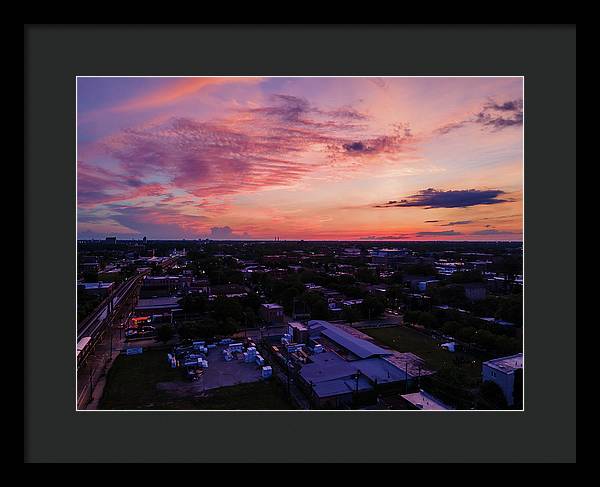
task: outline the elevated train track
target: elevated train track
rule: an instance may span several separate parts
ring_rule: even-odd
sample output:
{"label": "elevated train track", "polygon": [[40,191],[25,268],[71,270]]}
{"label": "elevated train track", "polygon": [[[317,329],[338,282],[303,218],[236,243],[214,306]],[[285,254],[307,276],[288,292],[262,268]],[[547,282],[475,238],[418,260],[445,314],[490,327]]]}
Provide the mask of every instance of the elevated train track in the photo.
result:
{"label": "elevated train track", "polygon": [[143,279],[150,271],[146,270],[124,282],[106,298],[101,303],[90,315],[79,323],[77,329],[77,366],[83,363],[98,341],[109,326],[115,311],[120,305],[126,301],[141,283]]}

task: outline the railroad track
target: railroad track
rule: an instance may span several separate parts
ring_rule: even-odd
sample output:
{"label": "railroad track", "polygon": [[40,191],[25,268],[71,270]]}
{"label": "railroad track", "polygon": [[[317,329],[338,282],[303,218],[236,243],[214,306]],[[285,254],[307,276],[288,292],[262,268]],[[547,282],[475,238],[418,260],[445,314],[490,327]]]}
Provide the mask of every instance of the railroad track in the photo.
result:
{"label": "railroad track", "polygon": [[114,310],[129,294],[148,272],[144,272],[124,282],[109,296],[85,319],[78,325],[77,334],[77,342],[86,337],[89,337],[93,339],[102,332],[106,325],[110,309]]}
{"label": "railroad track", "polygon": [[[149,269],[140,273],[124,282],[106,298],[102,301],[94,311],[77,326],[77,344],[76,348],[77,364],[78,367],[85,362],[89,354],[93,351],[95,346],[99,341],[110,322],[115,311],[122,301],[126,300],[130,293],[150,271]],[[171,259],[160,265],[164,268],[168,268],[175,264],[176,259]]]}

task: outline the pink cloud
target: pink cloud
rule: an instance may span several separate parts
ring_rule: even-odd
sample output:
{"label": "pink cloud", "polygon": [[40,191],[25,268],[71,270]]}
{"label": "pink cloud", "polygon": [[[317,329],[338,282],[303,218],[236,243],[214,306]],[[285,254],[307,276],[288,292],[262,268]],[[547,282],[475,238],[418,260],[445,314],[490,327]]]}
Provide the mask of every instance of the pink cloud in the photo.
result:
{"label": "pink cloud", "polygon": [[165,87],[154,90],[152,93],[130,99],[118,105],[113,106],[109,108],[110,111],[117,112],[155,108],[164,105],[169,104],[191,95],[207,87],[235,83],[258,83],[262,79],[258,77],[191,77],[177,79]]}
{"label": "pink cloud", "polygon": [[[400,153],[409,150],[407,143],[411,136],[407,128],[400,125],[393,127],[390,133],[373,136],[362,134],[363,127],[354,122],[364,120],[367,116],[349,107],[326,111],[312,106],[305,100],[294,97],[279,95],[272,100],[273,104],[257,108],[240,109],[231,117],[210,121],[203,121],[186,118],[172,118],[156,124],[126,129],[103,140],[101,144],[106,154],[120,163],[124,173],[140,178],[146,175],[160,174],[169,177],[173,186],[184,190],[198,197],[219,196],[280,186],[289,186],[321,167],[327,167],[347,158],[362,159],[364,164],[380,155]],[[305,156],[309,153],[322,154],[309,163]],[[358,139],[362,151],[355,150]]]}
{"label": "pink cloud", "polygon": [[[95,208],[101,221],[86,224],[118,225],[155,237],[192,238],[210,235],[212,227],[220,235],[270,236],[283,230],[289,236],[316,238],[419,238],[416,233],[429,230],[409,221],[403,222],[409,228],[399,229],[391,211],[378,211],[375,220],[366,215],[365,209],[372,208],[365,197],[354,202],[357,216],[341,213],[346,209],[330,199],[337,190],[343,204],[358,186],[354,181],[368,182],[361,191],[379,202],[403,195],[409,195],[438,182],[415,185],[405,174],[417,179],[428,177],[428,171],[407,173],[415,163],[421,164],[430,154],[414,152],[436,143],[471,136],[477,127],[483,129],[481,139],[502,128],[519,123],[519,103],[514,96],[498,98],[498,102],[479,97],[428,118],[425,125],[418,112],[402,111],[402,116],[411,117],[414,133],[406,122],[396,119],[396,110],[382,111],[372,104],[363,103],[362,95],[339,97],[295,89],[294,82],[270,82],[257,88],[237,87],[213,92],[205,99],[194,95],[201,90],[241,79],[194,78],[174,81],[165,88],[101,109],[110,123],[97,132],[94,126],[87,127],[79,152],[78,179],[79,206],[92,214]],[[286,94],[265,95],[272,86],[293,94],[304,93],[308,98]],[[325,209],[333,214],[326,224],[314,216]],[[303,208],[304,198],[313,198],[300,214],[291,211],[294,202]],[[283,212],[274,211],[280,194],[286,201]],[[502,138],[517,137],[517,131],[503,129]],[[293,191],[249,194],[287,187]],[[465,228],[464,235],[469,235],[477,228]],[[458,221],[462,216],[448,217],[448,221]],[[377,82],[371,88],[383,92]],[[447,189],[463,188],[453,183]],[[314,103],[314,99],[333,104]],[[452,137],[440,136],[455,131]],[[411,211],[400,210],[403,216]],[[457,130],[468,125],[471,129]]]}
{"label": "pink cloud", "polygon": [[77,181],[78,199],[78,205],[86,207],[149,196],[159,196],[165,193],[166,189],[163,185],[155,183],[145,183],[138,178],[130,176],[124,176],[120,174],[95,165],[91,165],[83,161],[78,161],[78,177]]}

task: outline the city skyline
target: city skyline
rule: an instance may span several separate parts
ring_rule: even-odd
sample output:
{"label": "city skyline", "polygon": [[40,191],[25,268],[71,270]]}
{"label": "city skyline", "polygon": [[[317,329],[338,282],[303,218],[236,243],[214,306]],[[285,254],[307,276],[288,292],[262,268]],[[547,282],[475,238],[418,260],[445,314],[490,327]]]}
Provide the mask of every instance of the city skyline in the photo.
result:
{"label": "city skyline", "polygon": [[176,239],[321,240],[407,241],[430,240],[522,240],[523,86],[521,77],[415,78],[239,77],[211,78],[187,77],[111,78],[81,77],[77,78],[78,130],[77,134],[78,238],[103,238],[109,234],[122,238]]}

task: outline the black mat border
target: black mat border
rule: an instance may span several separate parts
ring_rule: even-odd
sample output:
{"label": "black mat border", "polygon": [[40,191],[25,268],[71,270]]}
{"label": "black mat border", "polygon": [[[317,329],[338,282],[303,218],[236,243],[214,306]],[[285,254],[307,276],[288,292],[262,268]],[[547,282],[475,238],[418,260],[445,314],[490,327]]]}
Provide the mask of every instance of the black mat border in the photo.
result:
{"label": "black mat border", "polygon": [[[575,106],[576,32],[574,26],[70,26],[29,25],[24,27],[25,117],[25,460],[46,462],[121,461],[165,462],[236,461],[395,461],[573,461],[575,457],[575,318],[576,302],[575,279]],[[429,414],[383,413],[221,413],[211,412],[75,413],[72,348],[75,262],[75,75],[267,75],[525,75],[525,192],[526,354],[526,412]],[[264,448],[248,449],[243,441],[230,441],[230,431],[238,431],[241,438],[255,438]]]}

